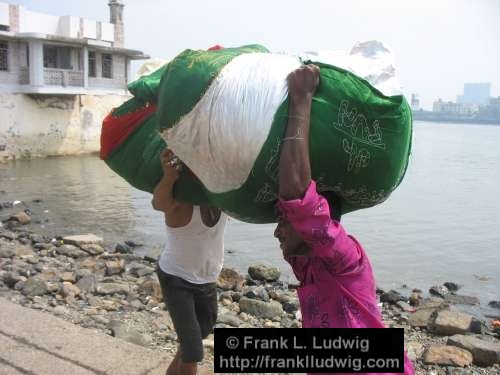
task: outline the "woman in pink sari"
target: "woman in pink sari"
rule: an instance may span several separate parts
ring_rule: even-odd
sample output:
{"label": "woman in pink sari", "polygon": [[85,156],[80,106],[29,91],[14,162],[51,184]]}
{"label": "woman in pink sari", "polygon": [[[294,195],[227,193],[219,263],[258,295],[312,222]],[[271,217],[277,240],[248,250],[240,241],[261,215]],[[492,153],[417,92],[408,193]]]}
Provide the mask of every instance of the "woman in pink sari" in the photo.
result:
{"label": "woman in pink sari", "polygon": [[[279,168],[279,198],[278,206],[280,217],[275,233],[285,258],[290,264],[301,285],[298,291],[304,328],[383,328],[382,318],[377,304],[375,283],[372,269],[367,256],[361,245],[351,236],[346,233],[340,222],[340,216],[330,214],[340,212],[333,199],[328,200],[316,191],[316,183],[312,180],[309,153],[309,139],[310,115],[313,96],[319,84],[319,67],[312,65],[300,67],[288,76],[289,100],[289,117],[281,149]],[[409,375],[414,373],[412,365],[405,353],[404,362],[404,374]]]}

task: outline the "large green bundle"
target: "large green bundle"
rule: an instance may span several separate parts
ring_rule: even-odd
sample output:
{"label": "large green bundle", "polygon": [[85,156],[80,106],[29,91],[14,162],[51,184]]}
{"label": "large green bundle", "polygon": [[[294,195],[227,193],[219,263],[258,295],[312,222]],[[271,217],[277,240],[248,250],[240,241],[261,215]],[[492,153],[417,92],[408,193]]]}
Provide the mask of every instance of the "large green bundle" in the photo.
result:
{"label": "large green bundle", "polygon": [[[155,102],[154,94],[158,92],[157,107],[148,117],[149,121],[155,121],[169,147],[183,160],[193,173],[182,176],[176,186],[175,197],[197,203],[208,202],[218,206],[240,220],[259,223],[275,221],[273,208],[276,200],[279,150],[287,119],[287,97],[286,76],[303,62],[297,57],[269,53],[259,45],[246,47],[208,51],[186,50],[155,74],[133,83],[133,93],[144,102]],[[321,81],[312,104],[310,145],[313,177],[318,183],[318,189],[333,191],[341,199],[343,213],[375,205],[385,200],[401,181],[405,172],[410,152],[412,125],[411,112],[403,95],[386,96],[364,79],[344,69],[317,61],[310,61],[320,66]],[[141,125],[128,134],[125,143],[143,144],[148,156],[139,150],[133,151],[139,168],[130,166],[132,148],[109,152],[112,162],[108,164],[135,186],[150,191],[161,175],[161,169],[151,153],[151,143],[161,144],[158,133],[144,121],[147,131],[141,132]],[[142,181],[123,171],[134,169],[148,177],[148,181]],[[128,167],[119,164],[122,158],[128,160]],[[156,154],[163,146],[153,148]],[[146,168],[155,173],[143,173]]]}

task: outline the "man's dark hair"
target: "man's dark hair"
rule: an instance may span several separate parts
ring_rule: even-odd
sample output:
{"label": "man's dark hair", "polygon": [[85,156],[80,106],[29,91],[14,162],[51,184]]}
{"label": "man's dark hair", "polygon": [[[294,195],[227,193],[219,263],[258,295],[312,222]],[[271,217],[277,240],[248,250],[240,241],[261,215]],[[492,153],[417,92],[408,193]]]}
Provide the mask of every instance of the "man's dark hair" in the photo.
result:
{"label": "man's dark hair", "polygon": [[323,191],[319,193],[319,194],[323,196],[327,201],[329,205],[330,212],[330,216],[332,219],[340,222],[341,218],[342,211],[341,206],[341,200],[337,194],[335,192],[331,191]]}

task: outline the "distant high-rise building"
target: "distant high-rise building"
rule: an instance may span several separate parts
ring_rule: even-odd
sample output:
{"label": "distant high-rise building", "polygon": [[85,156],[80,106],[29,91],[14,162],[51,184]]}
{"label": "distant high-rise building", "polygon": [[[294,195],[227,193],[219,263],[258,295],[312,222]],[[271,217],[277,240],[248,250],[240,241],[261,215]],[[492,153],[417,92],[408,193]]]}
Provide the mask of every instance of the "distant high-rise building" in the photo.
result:
{"label": "distant high-rise building", "polygon": [[491,85],[488,81],[488,83],[464,83],[464,91],[463,95],[457,96],[457,103],[465,104],[488,105],[490,100],[491,92]]}
{"label": "distant high-rise building", "polygon": [[412,94],[411,97],[411,108],[413,111],[417,111],[420,110],[420,103],[418,94]]}

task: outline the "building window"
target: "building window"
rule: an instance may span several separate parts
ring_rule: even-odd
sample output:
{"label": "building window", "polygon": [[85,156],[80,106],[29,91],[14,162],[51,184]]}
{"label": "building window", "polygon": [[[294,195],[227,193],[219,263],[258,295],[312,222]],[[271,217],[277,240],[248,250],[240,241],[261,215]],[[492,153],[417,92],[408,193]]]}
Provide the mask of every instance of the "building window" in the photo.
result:
{"label": "building window", "polygon": [[96,56],[95,52],[91,51],[89,51],[88,54],[88,76],[91,77],[96,77]]}
{"label": "building window", "polygon": [[56,68],[57,66],[57,48],[53,46],[44,46],[43,48],[43,52],[44,68]]}
{"label": "building window", "polygon": [[60,47],[54,46],[46,45],[43,47],[44,63],[44,68],[70,69],[72,69],[71,58],[71,49],[67,47]]}
{"label": "building window", "polygon": [[112,55],[110,54],[102,54],[102,77],[105,78],[112,78]]}
{"label": "building window", "polygon": [[8,71],[9,67],[8,60],[8,42],[6,41],[0,41],[0,71]]}

